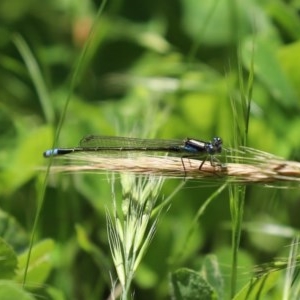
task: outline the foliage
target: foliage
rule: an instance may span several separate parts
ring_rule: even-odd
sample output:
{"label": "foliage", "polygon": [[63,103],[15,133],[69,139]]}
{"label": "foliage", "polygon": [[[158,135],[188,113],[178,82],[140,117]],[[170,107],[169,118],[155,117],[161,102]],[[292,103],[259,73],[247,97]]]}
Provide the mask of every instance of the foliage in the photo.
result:
{"label": "foliage", "polygon": [[[66,147],[77,145],[82,136],[92,133],[106,135],[128,135],[141,137],[178,138],[192,137],[209,140],[214,136],[222,136],[226,148],[246,145],[292,160],[300,160],[299,127],[300,68],[298,56],[300,45],[299,1],[270,0],[152,1],[70,1],[2,0],[0,4],[0,169],[0,225],[1,239],[0,298],[37,299],[103,299],[108,297],[117,278],[111,254],[107,229],[107,210],[111,211],[113,198],[122,199],[120,181],[116,180],[112,189],[108,174],[50,174],[46,170],[50,163],[42,157],[42,151],[55,145]],[[261,295],[266,299],[282,299],[284,294],[299,298],[298,255],[289,253],[300,224],[298,213],[299,193],[297,186],[231,186],[230,191],[219,189],[218,181],[186,181],[183,188],[173,196],[170,207],[161,209],[155,233],[136,270],[131,289],[135,299],[166,299],[177,292],[181,282],[195,283],[187,292],[205,285],[210,299],[254,297]],[[290,258],[295,269],[292,280],[287,279],[288,262],[278,269],[265,269],[263,274],[254,272],[254,266],[286,261]],[[166,179],[155,205],[159,205],[181,184],[182,180]],[[204,271],[211,263],[216,276],[204,276]],[[284,282],[290,282],[289,287],[283,290]],[[210,253],[215,255],[213,259],[205,256]]]}

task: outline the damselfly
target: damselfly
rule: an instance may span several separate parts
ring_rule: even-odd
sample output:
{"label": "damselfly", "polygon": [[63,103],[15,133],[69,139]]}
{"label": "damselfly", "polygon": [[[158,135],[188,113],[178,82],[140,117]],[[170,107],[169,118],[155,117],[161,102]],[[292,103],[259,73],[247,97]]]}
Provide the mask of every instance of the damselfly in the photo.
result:
{"label": "damselfly", "polygon": [[199,167],[199,171],[209,156],[210,160],[211,166],[223,166],[220,162],[214,155],[222,152],[222,139],[219,137],[214,137],[211,141],[207,142],[191,138],[188,138],[184,140],[173,140],[151,139],[146,139],[122,137],[104,136],[89,135],[81,140],[78,147],[68,148],[58,148],[46,150],[43,155],[45,157],[65,155],[75,152],[89,152],[102,153],[116,155],[122,152],[148,152],[177,154],[176,156],[180,155],[183,167],[185,171],[183,160],[183,158],[193,158],[204,157],[204,158]]}

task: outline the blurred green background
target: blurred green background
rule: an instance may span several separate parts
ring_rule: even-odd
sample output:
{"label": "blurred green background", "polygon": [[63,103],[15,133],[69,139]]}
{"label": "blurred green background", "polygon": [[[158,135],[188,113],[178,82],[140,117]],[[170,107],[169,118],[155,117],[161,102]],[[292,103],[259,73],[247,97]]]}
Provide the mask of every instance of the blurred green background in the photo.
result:
{"label": "blurred green background", "polygon": [[[236,125],[244,121],[233,116],[231,100],[239,107],[246,86],[250,69],[254,70],[252,101],[249,126],[248,145],[293,160],[299,160],[300,36],[300,1],[259,0],[219,0],[214,1],[184,0],[126,0],[109,0],[99,15],[99,1],[63,0],[42,1],[0,0],[0,172],[1,236],[18,254],[27,248],[45,175],[41,168],[49,163],[42,156],[43,151],[52,146],[59,119],[64,112],[66,100],[70,97],[57,143],[60,147],[75,146],[82,137],[92,133],[104,135],[129,135],[139,137],[179,138],[192,137],[207,140],[216,135],[223,138],[225,147],[233,146]],[[54,242],[51,267],[45,279],[35,279],[38,290],[33,292],[54,299],[106,299],[111,287],[109,272],[116,278],[111,260],[107,236],[105,210],[111,203],[111,186],[105,174],[58,174],[50,176],[35,238],[36,243],[50,237]],[[169,299],[168,273],[181,266],[199,269],[204,255],[210,253],[217,254],[226,279],[230,276],[231,248],[230,214],[227,190],[219,195],[205,211],[187,244],[186,236],[197,210],[218,186],[196,181],[190,182],[175,196],[171,208],[161,217],[155,237],[134,279],[135,299]],[[297,232],[300,225],[299,214],[299,192],[295,189],[278,189],[258,185],[247,187],[244,219],[245,225],[240,246],[240,265],[241,275],[238,280],[240,287],[249,280],[254,265],[270,261],[276,256],[286,254],[292,235],[284,236],[282,225]],[[166,180],[162,196],[168,197],[181,180]],[[77,234],[82,229],[95,246],[86,250]],[[275,224],[279,227],[273,232],[262,232],[261,224]],[[95,28],[92,37],[88,40],[91,25]],[[85,55],[81,56],[87,44]]]}

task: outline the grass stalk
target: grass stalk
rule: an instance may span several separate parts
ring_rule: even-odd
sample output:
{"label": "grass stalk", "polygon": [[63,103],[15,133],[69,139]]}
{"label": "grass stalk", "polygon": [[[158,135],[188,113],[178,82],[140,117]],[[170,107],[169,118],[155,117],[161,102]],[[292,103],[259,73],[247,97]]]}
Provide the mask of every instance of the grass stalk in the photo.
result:
{"label": "grass stalk", "polygon": [[120,284],[122,288],[121,300],[130,299],[131,286],[134,275],[149,245],[154,234],[158,219],[158,215],[150,222],[151,215],[163,182],[162,177],[153,177],[155,176],[142,177],[123,173],[121,176],[121,184],[123,197],[120,210],[120,203],[118,203],[115,196],[113,198],[113,213],[107,212],[108,235],[110,247],[114,263]]}
{"label": "grass stalk", "polygon": [[[93,173],[104,173],[108,171],[117,172],[126,172],[138,175],[149,176],[147,175],[163,176],[169,178],[179,178],[211,181],[214,183],[219,182],[244,183],[242,184],[253,183],[263,184],[298,182],[300,179],[300,163],[295,161],[288,161],[268,153],[250,148],[242,147],[240,151],[232,151],[233,154],[226,156],[228,160],[238,160],[238,162],[229,162],[223,167],[213,167],[207,161],[199,171],[200,160],[194,159],[184,159],[185,163],[185,170],[183,169],[181,158],[166,156],[160,157],[148,156],[126,157],[108,157],[85,154],[75,155],[71,154],[55,158],[55,165],[52,166],[51,171],[53,173],[67,172],[68,173],[76,172]],[[70,160],[75,161],[71,164],[66,164]]]}

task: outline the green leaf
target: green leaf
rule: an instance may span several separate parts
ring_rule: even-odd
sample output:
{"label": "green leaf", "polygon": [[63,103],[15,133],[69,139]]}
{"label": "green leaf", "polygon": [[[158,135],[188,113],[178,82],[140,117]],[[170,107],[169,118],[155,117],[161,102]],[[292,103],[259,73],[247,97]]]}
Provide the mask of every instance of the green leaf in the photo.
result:
{"label": "green leaf", "polygon": [[[0,278],[3,279],[10,279],[14,277],[16,271],[17,265],[17,257],[11,246],[9,245],[0,237]],[[0,299],[2,299],[1,296]]]}
{"label": "green leaf", "polygon": [[217,299],[223,299],[224,297],[224,281],[220,270],[218,261],[216,256],[214,255],[207,255],[205,258],[201,272],[203,276],[207,281],[214,289],[218,295]]}
{"label": "green leaf", "polygon": [[22,289],[20,285],[12,282],[13,281],[0,280],[0,299],[3,300],[35,300],[35,298],[30,294],[24,290]]}
{"label": "green leaf", "polygon": [[[248,11],[252,10],[254,6],[253,1],[235,1],[239,3],[234,7],[227,2],[229,1],[221,1],[217,0],[213,1],[208,1],[190,0],[188,1],[182,1],[181,3],[183,7],[183,27],[185,30],[192,38],[205,44],[216,46],[227,44],[234,38],[232,28],[232,22],[238,20],[232,20],[232,14],[237,13],[239,16],[239,24],[234,24],[239,27],[240,32],[247,32],[250,28],[250,19]],[[235,8],[237,12],[234,12]]]}
{"label": "green leaf", "polygon": [[[44,161],[42,154],[46,146],[46,142],[51,140],[52,134],[52,130],[47,126],[37,128],[33,130],[28,130],[28,134],[23,138],[19,141],[18,146],[13,150],[7,154],[6,159],[3,166],[3,171],[0,178],[0,192],[2,191],[7,194],[13,192],[23,184],[32,178],[37,172],[37,167],[41,165]],[[49,141],[48,144],[49,147]]]}
{"label": "green leaf", "polygon": [[5,212],[0,210],[0,236],[17,251],[25,248],[28,244],[28,236],[26,232],[16,220],[15,218]]}
{"label": "green leaf", "polygon": [[270,93],[279,104],[289,108],[298,106],[297,96],[295,91],[293,87],[284,72],[277,57],[277,48],[271,40],[261,39],[263,38],[257,38],[254,43],[255,43],[255,47],[252,46],[253,40],[248,40],[244,43],[243,48],[243,63],[249,70],[251,66],[251,60],[254,52],[254,72],[258,79],[261,80]]}
{"label": "green leaf", "polygon": [[63,292],[58,289],[54,288],[55,287],[48,286],[46,290],[47,291],[47,295],[49,295],[50,299],[53,300],[65,300],[66,298],[64,296]]}
{"label": "green leaf", "polygon": [[23,58],[35,87],[40,100],[41,104],[45,117],[49,123],[53,123],[54,119],[54,112],[52,107],[51,100],[48,90],[37,61],[34,55],[23,37],[18,34],[13,35],[13,40],[20,53]]}
{"label": "green leaf", "polygon": [[[27,276],[26,285],[30,284],[29,287],[42,285],[47,278],[53,266],[51,259],[51,255],[54,249],[54,241],[50,239],[46,239],[32,247],[29,265],[27,270]],[[23,281],[27,259],[28,257],[28,251],[27,251],[18,257],[19,263],[19,269],[16,280],[21,283]]]}
{"label": "green leaf", "polygon": [[299,41],[294,43],[286,45],[280,48],[278,54],[278,58],[282,67],[285,72],[286,75],[289,79],[295,89],[298,96],[298,100],[300,97],[300,88],[299,84],[300,78],[300,71],[299,73],[300,65],[299,57],[300,49],[300,43]]}
{"label": "green leaf", "polygon": [[172,298],[178,300],[182,299],[187,300],[191,299],[192,300],[198,300],[196,299],[206,300],[217,299],[217,295],[213,289],[202,276],[202,275],[197,272],[188,269],[182,268],[172,273],[171,276]]}
{"label": "green leaf", "polygon": [[296,40],[299,40],[300,36],[300,22],[298,13],[297,9],[283,1],[270,1],[268,7],[268,11],[275,21],[278,22],[281,26],[290,36],[291,37]]}

